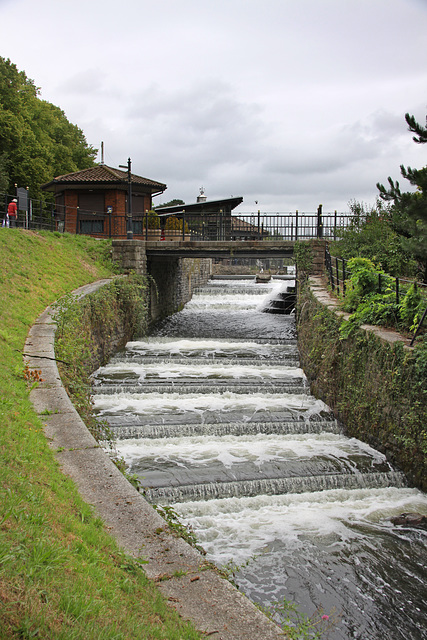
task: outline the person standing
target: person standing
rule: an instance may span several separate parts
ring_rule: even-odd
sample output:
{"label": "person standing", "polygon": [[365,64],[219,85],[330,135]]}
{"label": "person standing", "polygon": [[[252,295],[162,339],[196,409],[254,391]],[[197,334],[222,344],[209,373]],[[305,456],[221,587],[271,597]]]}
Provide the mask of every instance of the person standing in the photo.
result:
{"label": "person standing", "polygon": [[7,214],[8,214],[10,227],[15,227],[16,225],[18,212],[17,214],[17,199],[13,199],[9,204]]}

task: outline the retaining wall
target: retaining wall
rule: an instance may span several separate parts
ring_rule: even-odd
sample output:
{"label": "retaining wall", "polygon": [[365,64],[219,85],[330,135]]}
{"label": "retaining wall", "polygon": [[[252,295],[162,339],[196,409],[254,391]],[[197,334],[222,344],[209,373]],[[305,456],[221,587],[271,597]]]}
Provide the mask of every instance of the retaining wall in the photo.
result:
{"label": "retaining wall", "polygon": [[346,435],[359,438],[384,453],[390,461],[404,472],[411,484],[427,491],[427,407],[421,358],[417,358],[416,351],[408,346],[409,341],[394,331],[367,325],[362,326],[345,337],[339,331],[342,320],[349,316],[339,310],[337,301],[330,295],[318,277],[311,277],[306,285],[300,287],[297,307],[298,337],[301,364],[310,382],[312,393],[326,402],[345,426]]}

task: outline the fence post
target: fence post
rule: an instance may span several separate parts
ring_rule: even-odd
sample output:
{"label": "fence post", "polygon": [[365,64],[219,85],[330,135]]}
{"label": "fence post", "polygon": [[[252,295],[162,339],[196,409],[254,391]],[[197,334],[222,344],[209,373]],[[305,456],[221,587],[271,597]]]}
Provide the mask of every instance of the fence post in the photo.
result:
{"label": "fence post", "polygon": [[76,235],[80,234],[79,233],[79,207],[77,207],[76,210]]}
{"label": "fence post", "polygon": [[342,262],[343,278],[343,294],[345,297],[346,289],[346,278],[345,265],[345,261],[343,258]]}
{"label": "fence post", "polygon": [[335,261],[336,265],[336,276],[337,286],[337,290],[338,296],[340,293],[340,288],[339,281],[340,283],[339,274],[339,267],[338,260],[337,256]]}
{"label": "fence post", "polygon": [[323,231],[322,212],[322,204],[320,204],[317,211],[317,238],[322,238],[323,236]]}
{"label": "fence post", "polygon": [[185,210],[183,210],[182,221],[182,239],[184,242],[185,238]]}
{"label": "fence post", "polygon": [[418,326],[410,343],[411,348],[418,334],[427,315],[427,308],[426,308],[420,321]]}
{"label": "fence post", "polygon": [[299,221],[299,217],[298,219],[299,213],[298,215],[298,210],[296,210],[295,231],[295,238],[296,242],[298,239]]}
{"label": "fence post", "polygon": [[334,240],[336,240],[336,236],[337,220],[337,210],[335,210],[334,213]]}

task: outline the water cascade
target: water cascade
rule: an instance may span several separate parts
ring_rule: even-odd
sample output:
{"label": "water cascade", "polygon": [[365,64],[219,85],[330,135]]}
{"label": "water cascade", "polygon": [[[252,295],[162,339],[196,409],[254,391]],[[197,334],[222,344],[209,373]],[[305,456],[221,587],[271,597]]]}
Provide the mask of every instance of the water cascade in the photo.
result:
{"label": "water cascade", "polygon": [[305,615],[329,615],[334,624],[329,636],[333,640],[355,639],[364,640],[421,640],[426,637],[426,530],[392,525],[391,518],[404,512],[427,512],[427,496],[407,486],[403,475],[392,468],[382,454],[354,438],[347,438],[326,404],[311,396],[303,371],[299,368],[294,315],[278,313],[277,299],[286,301],[286,312],[294,283],[273,279],[270,283],[236,280],[214,280],[197,292],[183,310],[159,324],[150,337],[132,342],[94,375],[93,390],[96,410],[109,424],[119,451],[142,484],[149,502],[172,505],[185,523],[192,527],[210,560],[221,566],[230,562],[239,566],[234,581],[250,598],[266,607],[285,598],[294,601]]}

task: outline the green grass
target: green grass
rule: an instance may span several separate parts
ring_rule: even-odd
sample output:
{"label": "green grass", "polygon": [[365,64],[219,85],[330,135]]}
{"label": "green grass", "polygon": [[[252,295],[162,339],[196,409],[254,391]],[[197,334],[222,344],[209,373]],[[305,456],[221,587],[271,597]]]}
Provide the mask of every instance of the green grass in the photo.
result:
{"label": "green grass", "polygon": [[18,229],[0,229],[0,558],[0,639],[91,639],[95,640],[154,639],[191,640],[201,637],[191,625],[185,624],[167,605],[154,584],[147,579],[141,564],[125,555],[105,530],[102,522],[79,496],[73,482],[61,473],[44,435],[41,419],[34,412],[28,397],[31,380],[26,379],[21,355],[29,328],[44,308],[62,295],[81,285],[113,274],[109,242],[78,236],[29,232]]}

